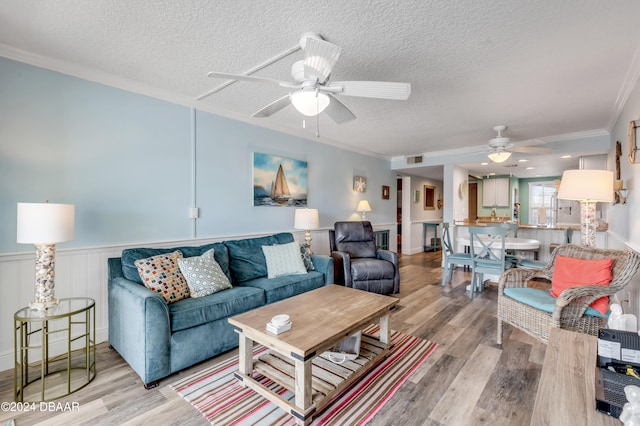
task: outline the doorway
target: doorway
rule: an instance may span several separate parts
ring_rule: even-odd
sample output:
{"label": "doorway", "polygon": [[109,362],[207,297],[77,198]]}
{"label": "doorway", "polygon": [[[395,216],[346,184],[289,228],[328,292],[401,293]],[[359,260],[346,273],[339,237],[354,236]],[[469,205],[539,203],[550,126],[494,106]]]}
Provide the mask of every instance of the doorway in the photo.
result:
{"label": "doorway", "polygon": [[397,252],[401,254],[402,230],[402,178],[397,178]]}
{"label": "doorway", "polygon": [[475,181],[473,182],[469,182],[468,193],[468,210],[469,212],[468,219],[474,221],[478,218],[477,214],[478,198],[478,185]]}

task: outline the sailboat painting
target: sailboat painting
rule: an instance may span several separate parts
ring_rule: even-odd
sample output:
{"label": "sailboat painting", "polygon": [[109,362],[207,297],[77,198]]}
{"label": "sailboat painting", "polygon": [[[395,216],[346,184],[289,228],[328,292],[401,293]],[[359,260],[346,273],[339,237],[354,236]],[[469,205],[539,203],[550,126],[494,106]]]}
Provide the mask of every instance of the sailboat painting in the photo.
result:
{"label": "sailboat painting", "polygon": [[254,206],[307,207],[307,162],[254,152],[253,157],[253,174]]}

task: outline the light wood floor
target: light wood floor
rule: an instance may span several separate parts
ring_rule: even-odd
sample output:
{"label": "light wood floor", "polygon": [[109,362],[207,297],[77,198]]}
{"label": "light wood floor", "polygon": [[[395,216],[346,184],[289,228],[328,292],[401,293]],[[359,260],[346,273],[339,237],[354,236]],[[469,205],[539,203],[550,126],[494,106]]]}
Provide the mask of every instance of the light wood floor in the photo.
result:
{"label": "light wood floor", "polygon": [[[529,425],[546,345],[506,325],[503,347],[499,348],[495,345],[497,288],[493,284],[471,302],[466,295],[465,286],[469,283],[470,273],[457,269],[454,274],[452,291],[446,292],[440,287],[441,273],[440,263],[441,252],[401,256],[401,288],[399,309],[392,314],[391,327],[397,330],[437,342],[440,346],[400,389],[372,421],[371,425],[508,425]],[[14,418],[17,425],[69,425],[73,424],[100,425],[149,424],[160,425],[203,425],[208,424],[200,414],[174,392],[168,385],[196,371],[237,353],[236,349],[162,380],[159,387],[148,391],[144,389],[141,380],[106,342],[98,346],[97,362],[98,372],[94,381],[74,394],[56,402],[78,402],[80,411],[11,413],[0,411],[0,422]],[[0,372],[0,402],[13,401],[13,370]]]}

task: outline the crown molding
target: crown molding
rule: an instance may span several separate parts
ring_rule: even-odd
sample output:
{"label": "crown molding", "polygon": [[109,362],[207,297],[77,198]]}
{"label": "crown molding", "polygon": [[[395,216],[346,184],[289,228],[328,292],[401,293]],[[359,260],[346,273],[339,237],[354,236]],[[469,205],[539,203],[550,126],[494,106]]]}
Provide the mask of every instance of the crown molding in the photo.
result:
{"label": "crown molding", "polygon": [[640,77],[640,46],[635,51],[621,87],[617,97],[612,108],[607,126],[609,133],[612,131],[631,93],[635,87]]}
{"label": "crown molding", "polygon": [[610,132],[606,129],[594,129],[585,131],[575,132],[552,136],[536,138],[547,143],[559,142],[571,140],[592,138],[593,137],[610,136]]}

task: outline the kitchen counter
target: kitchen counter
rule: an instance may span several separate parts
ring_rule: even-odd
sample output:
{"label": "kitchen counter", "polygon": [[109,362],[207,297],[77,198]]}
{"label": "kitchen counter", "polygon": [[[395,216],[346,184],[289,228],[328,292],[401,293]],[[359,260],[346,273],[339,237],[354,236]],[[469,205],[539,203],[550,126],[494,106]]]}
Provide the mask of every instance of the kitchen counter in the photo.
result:
{"label": "kitchen counter", "polygon": [[[573,229],[579,233],[580,231],[580,224],[557,224],[553,226],[541,226],[525,224],[520,224],[518,229],[523,229],[542,230],[540,231],[549,230],[564,230],[568,228]],[[485,222],[481,221],[477,224],[476,221],[466,219],[461,221],[459,220],[454,221],[455,226],[461,226],[465,227],[472,226],[488,226],[497,225],[501,223],[508,222],[500,219],[492,222]],[[597,232],[604,232],[608,230],[608,224],[599,225],[596,229]]]}

